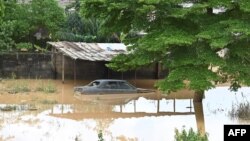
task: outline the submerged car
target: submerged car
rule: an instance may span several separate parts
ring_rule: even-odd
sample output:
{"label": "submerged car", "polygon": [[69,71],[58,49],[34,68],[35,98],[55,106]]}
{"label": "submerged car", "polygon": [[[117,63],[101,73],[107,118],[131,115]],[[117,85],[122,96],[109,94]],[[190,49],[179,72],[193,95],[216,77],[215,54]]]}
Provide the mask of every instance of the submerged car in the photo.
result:
{"label": "submerged car", "polygon": [[147,90],[145,89],[137,88],[129,83],[125,80],[121,80],[107,79],[99,79],[101,80],[97,80],[93,81],[87,85],[84,86],[80,86],[74,87],[74,92],[79,94],[117,94],[124,93],[122,94],[129,93],[139,93],[144,90]]}

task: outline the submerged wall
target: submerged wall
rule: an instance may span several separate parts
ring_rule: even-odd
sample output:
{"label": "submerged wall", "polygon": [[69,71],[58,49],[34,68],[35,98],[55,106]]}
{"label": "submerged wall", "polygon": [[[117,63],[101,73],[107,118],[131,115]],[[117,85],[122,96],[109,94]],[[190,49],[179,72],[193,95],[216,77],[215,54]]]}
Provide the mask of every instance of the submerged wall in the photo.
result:
{"label": "submerged wall", "polygon": [[51,54],[49,53],[43,54],[45,53],[32,53],[22,52],[19,52],[15,53],[0,53],[0,78],[35,78],[39,79],[48,78],[54,78],[54,73],[52,68],[51,58]]}

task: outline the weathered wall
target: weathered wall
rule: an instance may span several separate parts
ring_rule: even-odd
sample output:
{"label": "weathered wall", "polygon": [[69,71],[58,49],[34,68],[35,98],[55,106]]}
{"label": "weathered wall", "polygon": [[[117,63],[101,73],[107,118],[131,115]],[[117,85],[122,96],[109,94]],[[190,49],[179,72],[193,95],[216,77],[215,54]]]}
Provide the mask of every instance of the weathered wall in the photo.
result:
{"label": "weathered wall", "polygon": [[[108,68],[104,65],[108,62],[101,62],[103,61],[98,62],[94,62],[81,60],[75,60],[70,58],[66,56],[64,56],[64,75],[66,79],[74,79],[74,74],[76,78],[77,79],[81,80],[100,79],[104,79],[108,78],[117,79],[156,79],[164,77],[167,73],[166,69],[164,72],[161,68],[157,68],[156,64],[151,66],[149,66],[139,69],[135,72],[136,71],[130,71],[122,73],[120,72],[116,72]],[[63,71],[62,64],[63,60],[62,62],[63,57],[61,53],[59,53],[54,55],[52,61],[55,67],[55,72],[57,72],[57,77],[55,77],[59,79],[62,78],[62,69]]]}
{"label": "weathered wall", "polygon": [[[62,79],[62,54],[60,53],[53,54],[47,53],[49,54],[37,53],[0,53],[0,78],[10,78],[14,77],[19,78],[35,78],[40,79],[47,78],[54,79],[52,78],[58,79]],[[120,72],[116,72],[107,68],[105,65],[108,62],[95,62],[80,60],[74,60],[66,56],[65,57],[65,65],[64,69],[65,73],[65,79],[74,79],[74,71],[77,79],[82,80],[105,79],[109,78],[116,79],[156,79],[164,77],[168,73],[160,69],[155,65],[150,66],[139,69],[135,72],[136,71],[130,71],[122,73]]]}
{"label": "weathered wall", "polygon": [[52,69],[51,58],[51,54],[35,53],[23,53],[19,52],[21,53],[0,53],[0,77],[3,78],[9,78],[13,77],[20,78],[53,78],[54,74]]}
{"label": "weathered wall", "polygon": [[[64,75],[65,79],[74,79],[74,73],[75,71],[76,79],[86,79],[84,80],[92,79],[96,79],[105,77],[105,67],[103,62],[95,62],[79,60],[74,60],[66,56],[65,55],[64,68]],[[57,72],[55,77],[59,79],[62,78],[62,72],[63,68],[62,55],[60,54],[55,54],[53,57],[53,61],[54,71]],[[74,64],[75,62],[75,66]]]}

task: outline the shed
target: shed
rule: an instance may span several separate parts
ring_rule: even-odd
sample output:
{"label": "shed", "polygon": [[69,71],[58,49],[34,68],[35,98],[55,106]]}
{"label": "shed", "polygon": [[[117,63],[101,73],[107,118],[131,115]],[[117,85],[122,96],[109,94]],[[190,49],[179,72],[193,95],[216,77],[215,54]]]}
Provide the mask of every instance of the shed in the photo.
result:
{"label": "shed", "polygon": [[121,53],[126,53],[126,47],[124,44],[120,43],[93,43],[73,42],[68,42],[65,41],[61,42],[48,42],[48,44],[52,45],[54,48],[55,49],[67,56],[73,59],[78,59],[92,61],[110,61],[112,58]]}
{"label": "shed", "polygon": [[[124,53],[128,53],[126,45],[122,43],[93,43],[77,42],[73,42],[61,41],[59,42],[47,42],[48,44],[52,46],[53,56],[55,58],[57,54],[61,54],[61,67],[59,70],[61,70],[62,76],[62,80],[64,83],[65,73],[65,69],[66,69],[73,68],[72,72],[74,72],[74,80],[76,80],[76,72],[77,74],[76,68],[83,67],[84,65],[83,63],[76,65],[76,60],[88,61],[89,65],[94,65],[90,63],[98,63],[102,65],[104,67],[100,67],[100,65],[94,70],[93,74],[96,73],[100,73],[105,71],[102,69],[107,69],[109,72],[109,69],[105,68],[104,68],[106,63],[110,61],[111,59],[119,54]],[[158,67],[159,67],[157,64],[157,70],[155,66],[145,69],[143,69],[143,73],[140,74],[151,76],[149,77],[154,77],[157,72],[158,75],[159,71]],[[65,61],[65,56],[72,59],[74,63],[69,63],[67,64],[67,61]],[[134,79],[135,77],[136,79],[136,71],[132,71],[134,72],[129,72],[130,77],[132,74]],[[52,61],[54,65],[55,70],[58,70],[57,66],[57,62],[53,61]],[[69,66],[65,68],[65,64]],[[123,79],[123,72],[122,74],[121,73]],[[72,66],[70,65],[73,64]]]}

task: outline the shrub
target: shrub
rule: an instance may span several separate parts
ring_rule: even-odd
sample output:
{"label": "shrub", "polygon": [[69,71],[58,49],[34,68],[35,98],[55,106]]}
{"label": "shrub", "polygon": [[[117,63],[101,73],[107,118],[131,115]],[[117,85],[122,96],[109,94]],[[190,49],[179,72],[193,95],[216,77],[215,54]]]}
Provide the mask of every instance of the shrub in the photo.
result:
{"label": "shrub", "polygon": [[33,48],[32,44],[30,43],[18,43],[17,45],[16,43],[16,48],[19,49],[27,49],[28,50]]}
{"label": "shrub", "polygon": [[103,134],[101,130],[100,130],[98,134],[98,141],[104,141]]}
{"label": "shrub", "polygon": [[203,135],[199,132],[194,132],[192,128],[187,132],[184,128],[180,133],[177,128],[176,130],[175,128],[175,141],[208,141],[208,138],[206,134],[204,135]]}

